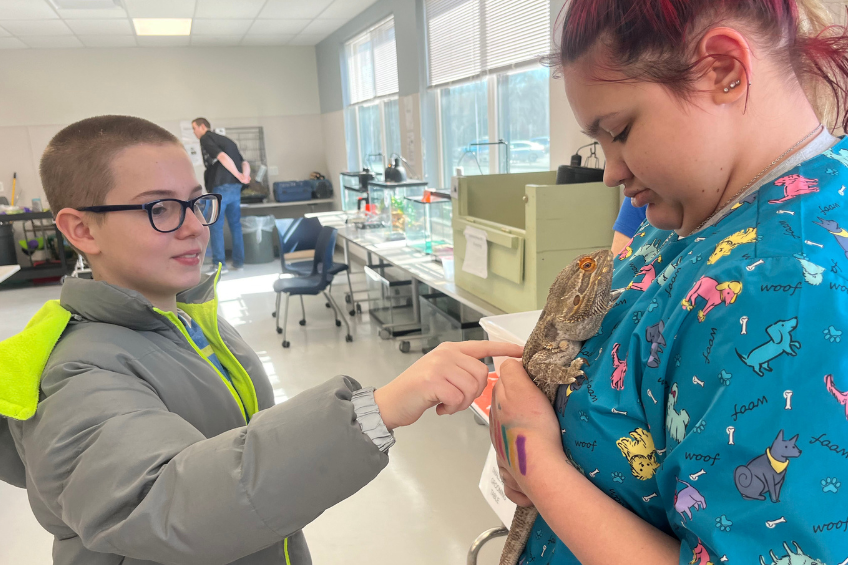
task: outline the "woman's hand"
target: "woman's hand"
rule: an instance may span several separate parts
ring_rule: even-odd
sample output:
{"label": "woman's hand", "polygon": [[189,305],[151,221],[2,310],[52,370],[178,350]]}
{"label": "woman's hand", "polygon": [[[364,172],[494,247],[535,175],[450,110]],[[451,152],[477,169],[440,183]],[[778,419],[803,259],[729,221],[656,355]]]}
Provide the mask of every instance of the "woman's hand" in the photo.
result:
{"label": "woman's hand", "polygon": [[520,506],[531,506],[532,491],[535,479],[543,480],[550,460],[564,459],[559,424],[551,404],[546,397],[535,385],[519,361],[510,359],[501,364],[499,379],[494,388],[490,416],[490,437],[498,455],[498,463],[508,498]]}

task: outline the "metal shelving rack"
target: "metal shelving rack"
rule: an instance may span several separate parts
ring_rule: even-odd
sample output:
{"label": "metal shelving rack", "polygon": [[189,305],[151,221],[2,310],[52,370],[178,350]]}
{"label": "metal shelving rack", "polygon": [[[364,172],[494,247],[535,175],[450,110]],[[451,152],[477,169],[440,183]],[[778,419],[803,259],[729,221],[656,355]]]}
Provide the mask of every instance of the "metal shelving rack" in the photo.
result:
{"label": "metal shelving rack", "polygon": [[[259,126],[249,126],[245,127],[227,127],[225,135],[236,143],[243,158],[249,162],[254,178],[259,169],[260,165],[267,165],[264,131],[263,127]],[[268,174],[267,171],[260,183],[267,189],[269,189]]]}

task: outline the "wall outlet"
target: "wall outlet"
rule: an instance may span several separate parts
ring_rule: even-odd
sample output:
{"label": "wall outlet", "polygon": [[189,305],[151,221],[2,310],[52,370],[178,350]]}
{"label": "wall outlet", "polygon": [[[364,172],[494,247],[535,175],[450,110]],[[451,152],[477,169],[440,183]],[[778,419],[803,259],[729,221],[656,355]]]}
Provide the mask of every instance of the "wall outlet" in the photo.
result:
{"label": "wall outlet", "polygon": [[279,170],[277,166],[270,166],[268,170],[270,176],[276,176],[279,174]]}

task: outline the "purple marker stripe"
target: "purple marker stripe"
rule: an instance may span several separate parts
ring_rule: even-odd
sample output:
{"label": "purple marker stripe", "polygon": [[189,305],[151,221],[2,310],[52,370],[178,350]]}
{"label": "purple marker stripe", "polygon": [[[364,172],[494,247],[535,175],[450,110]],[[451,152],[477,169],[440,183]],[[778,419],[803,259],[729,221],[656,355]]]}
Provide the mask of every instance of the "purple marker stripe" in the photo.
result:
{"label": "purple marker stripe", "polygon": [[526,457],[525,446],[526,438],[522,435],[518,435],[516,439],[516,446],[519,469],[522,475],[526,475]]}

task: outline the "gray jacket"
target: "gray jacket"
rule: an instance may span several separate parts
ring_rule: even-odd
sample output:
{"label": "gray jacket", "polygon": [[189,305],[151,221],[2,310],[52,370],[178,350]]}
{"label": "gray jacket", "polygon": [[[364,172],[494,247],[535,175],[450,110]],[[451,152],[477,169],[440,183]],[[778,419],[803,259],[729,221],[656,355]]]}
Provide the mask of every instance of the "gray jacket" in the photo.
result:
{"label": "gray jacket", "polygon": [[[14,338],[0,345],[0,367],[16,367],[13,375],[5,370],[0,379],[19,379],[23,391],[29,381],[41,384],[32,400],[33,417],[0,421],[0,479],[26,488],[36,519],[55,537],[53,555],[55,565],[129,565],[176,564],[301,565],[311,563],[302,528],[327,509],[361,489],[387,465],[389,459],[361,429],[352,398],[361,385],[347,377],[338,377],[275,406],[272,388],[257,356],[230,325],[218,318],[213,277],[177,297],[181,307],[207,330],[217,331],[224,347],[213,347],[232,378],[233,386],[196,349],[175,317],[164,315],[138,293],[99,282],[69,278],[61,291],[61,307],[42,315],[41,335],[26,337],[30,352],[10,351]],[[69,320],[55,319],[66,310],[74,316]],[[58,340],[50,339],[51,326]]]}

